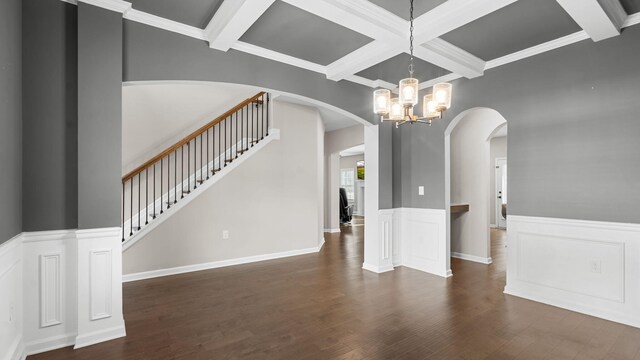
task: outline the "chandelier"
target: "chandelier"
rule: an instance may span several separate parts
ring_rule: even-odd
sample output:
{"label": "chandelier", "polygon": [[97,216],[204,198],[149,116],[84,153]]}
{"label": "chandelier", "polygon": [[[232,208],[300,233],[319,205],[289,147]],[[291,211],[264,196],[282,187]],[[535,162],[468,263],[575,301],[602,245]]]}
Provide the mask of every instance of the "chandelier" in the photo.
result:
{"label": "chandelier", "polygon": [[413,33],[414,27],[413,23],[414,19],[413,12],[413,0],[410,0],[410,53],[409,78],[402,79],[399,83],[399,98],[391,98],[391,91],[387,89],[380,89],[373,92],[373,102],[374,113],[381,117],[381,122],[388,121],[395,122],[396,129],[399,125],[407,123],[425,123],[431,125],[432,119],[441,118],[443,112],[450,108],[452,87],[451,83],[439,83],[434,85],[431,94],[428,94],[423,97],[423,117],[414,116],[413,109],[418,103],[419,81],[414,76]]}

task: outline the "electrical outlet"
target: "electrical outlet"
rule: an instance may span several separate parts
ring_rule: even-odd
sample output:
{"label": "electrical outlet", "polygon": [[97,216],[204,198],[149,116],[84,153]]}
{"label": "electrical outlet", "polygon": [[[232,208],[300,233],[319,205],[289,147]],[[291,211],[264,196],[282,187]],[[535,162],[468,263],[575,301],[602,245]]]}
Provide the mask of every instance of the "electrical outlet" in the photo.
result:
{"label": "electrical outlet", "polygon": [[602,272],[601,263],[602,262],[598,260],[594,260],[590,262],[590,269],[592,273],[601,274]]}
{"label": "electrical outlet", "polygon": [[419,194],[417,195],[422,195],[420,196],[424,195],[424,186],[419,186],[418,188],[418,192]]}
{"label": "electrical outlet", "polygon": [[222,238],[226,240],[227,239],[229,239],[229,232],[228,230],[224,230],[222,233]]}

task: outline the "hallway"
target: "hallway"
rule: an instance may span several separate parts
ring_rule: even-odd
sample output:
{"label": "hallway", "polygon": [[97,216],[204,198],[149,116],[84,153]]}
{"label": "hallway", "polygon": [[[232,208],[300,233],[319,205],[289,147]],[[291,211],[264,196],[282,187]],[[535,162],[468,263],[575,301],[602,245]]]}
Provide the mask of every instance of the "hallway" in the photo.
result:
{"label": "hallway", "polygon": [[488,266],[452,258],[453,277],[445,279],[406,268],[379,275],[361,270],[364,226],[344,226],[340,234],[326,235],[326,243],[320,253],[124,284],[124,311],[127,328],[127,337],[74,351],[68,348],[29,357],[33,359],[287,359],[628,359],[640,359],[640,330],[611,322],[502,294],[505,281],[504,230],[491,230],[494,263]]}

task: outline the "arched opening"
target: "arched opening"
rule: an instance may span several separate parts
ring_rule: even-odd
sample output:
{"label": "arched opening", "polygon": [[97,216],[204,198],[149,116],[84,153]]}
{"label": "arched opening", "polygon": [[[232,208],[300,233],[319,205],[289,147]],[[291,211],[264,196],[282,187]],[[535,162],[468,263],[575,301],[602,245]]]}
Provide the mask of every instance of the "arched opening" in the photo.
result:
{"label": "arched opening", "polygon": [[[490,265],[493,261],[491,241],[492,236],[501,242],[506,238],[506,233],[490,229],[492,214],[496,214],[497,203],[491,201],[494,196],[492,190],[504,191],[506,197],[506,137],[504,141],[504,161],[499,164],[504,171],[505,189],[496,186],[496,157],[491,152],[493,139],[506,135],[507,120],[497,111],[487,108],[473,108],[461,113],[450,123],[445,132],[445,187],[446,225],[446,250],[447,268],[452,275],[452,258]],[[502,172],[497,177],[502,180]]]}

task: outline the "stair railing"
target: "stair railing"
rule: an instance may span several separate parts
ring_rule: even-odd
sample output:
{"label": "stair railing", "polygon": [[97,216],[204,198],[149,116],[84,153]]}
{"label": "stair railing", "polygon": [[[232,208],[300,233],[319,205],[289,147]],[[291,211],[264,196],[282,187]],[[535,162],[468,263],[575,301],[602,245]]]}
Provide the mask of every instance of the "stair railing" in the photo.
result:
{"label": "stair railing", "polygon": [[167,211],[178,202],[248,150],[269,135],[269,107],[270,97],[268,93],[262,92],[247,99],[184,138],[128,173],[122,179],[122,242],[132,236]]}

